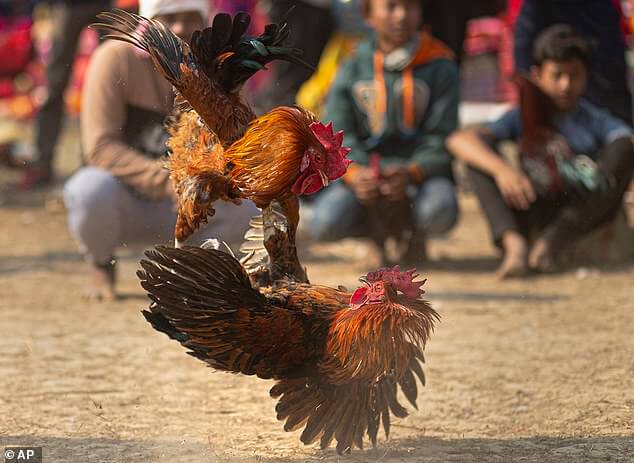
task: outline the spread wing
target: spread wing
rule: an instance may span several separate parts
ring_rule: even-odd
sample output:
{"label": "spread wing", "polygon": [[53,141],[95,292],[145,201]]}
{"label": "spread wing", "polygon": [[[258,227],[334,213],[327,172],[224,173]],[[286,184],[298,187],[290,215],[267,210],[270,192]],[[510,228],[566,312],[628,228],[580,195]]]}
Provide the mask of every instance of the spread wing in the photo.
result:
{"label": "spread wing", "polygon": [[324,337],[314,337],[314,330],[320,326],[321,320],[296,305],[285,306],[283,297],[272,295],[268,297],[253,288],[243,268],[232,256],[222,251],[194,247],[174,248],[159,246],[147,252],[141,263],[143,269],[138,275],[152,302],[149,311],[142,312],[152,326],[189,349],[189,353],[217,369],[266,378],[288,377],[317,362],[323,350]]}

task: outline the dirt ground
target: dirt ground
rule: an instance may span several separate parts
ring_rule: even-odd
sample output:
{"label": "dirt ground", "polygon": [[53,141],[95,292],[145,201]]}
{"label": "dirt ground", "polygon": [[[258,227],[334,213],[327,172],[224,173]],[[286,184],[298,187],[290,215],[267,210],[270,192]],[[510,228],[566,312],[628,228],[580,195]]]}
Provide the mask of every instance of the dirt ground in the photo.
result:
{"label": "dirt ground", "polygon": [[[110,304],[87,304],[79,298],[86,270],[66,227],[59,187],[46,194],[15,195],[6,188],[13,174],[0,173],[0,347],[0,445],[43,445],[45,462],[317,462],[354,461],[373,462],[634,462],[634,265],[617,268],[578,269],[559,275],[499,284],[491,274],[497,263],[497,254],[488,241],[485,225],[472,197],[462,196],[462,220],[447,240],[431,243],[433,262],[421,271],[428,280],[428,296],[443,318],[426,350],[428,383],[419,396],[419,407],[408,418],[396,421],[389,440],[381,439],[378,447],[340,458],[332,451],[301,445],[298,432],[285,433],[275,418],[274,401],[268,398],[269,381],[214,372],[185,354],[183,348],[151,329],[139,312],[147,303],[135,277],[140,249],[121,250],[121,300]],[[357,277],[376,265],[362,241],[346,241],[333,245],[308,245],[305,262],[313,282],[354,287]],[[78,163],[77,151],[71,149],[60,161],[60,174],[67,175]]]}

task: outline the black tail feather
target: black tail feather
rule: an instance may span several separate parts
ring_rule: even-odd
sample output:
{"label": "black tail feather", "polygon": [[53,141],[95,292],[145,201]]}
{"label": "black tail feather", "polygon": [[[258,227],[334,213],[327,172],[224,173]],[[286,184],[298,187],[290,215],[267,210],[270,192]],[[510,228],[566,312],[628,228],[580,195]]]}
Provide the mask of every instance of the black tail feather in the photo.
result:
{"label": "black tail feather", "polygon": [[311,65],[300,58],[303,53],[300,49],[283,46],[289,35],[289,29],[285,19],[276,24],[267,24],[262,34],[256,37],[249,37],[245,36],[250,23],[250,16],[245,13],[239,13],[235,15],[232,21],[230,16],[224,13],[217,14],[210,28],[194,33],[190,44],[195,58],[207,75],[212,76],[228,91],[233,91],[259,70],[266,69],[266,64],[275,60],[283,60],[313,69]]}
{"label": "black tail feather", "polygon": [[236,47],[242,37],[246,32],[250,24],[250,17],[247,13],[239,12],[234,16],[233,21],[233,26],[230,38],[229,43],[232,47]]}
{"label": "black tail feather", "polygon": [[104,12],[97,15],[98,20],[107,21],[90,24],[90,28],[103,29],[121,34],[109,34],[105,37],[111,38],[129,43],[145,51],[150,54],[155,64],[170,82],[174,84],[180,76],[179,64],[185,62],[186,57],[183,51],[184,43],[161,23],[120,9],[115,8],[110,12]]}
{"label": "black tail feather", "polygon": [[288,25],[284,20],[277,24],[270,24],[265,27],[264,33],[256,37],[245,37],[250,21],[250,16],[246,13],[239,13],[232,17],[225,13],[220,13],[215,16],[211,27],[193,33],[189,47],[161,23],[120,9],[114,9],[110,12],[103,12],[97,16],[102,22],[91,24],[92,28],[104,29],[116,33],[107,35],[107,37],[127,42],[149,53],[152,57],[155,64],[171,83],[176,85],[181,73],[180,65],[183,63],[193,69],[200,68],[208,77],[217,81],[225,90],[232,92],[240,88],[243,83],[259,70],[266,69],[266,64],[275,60],[283,60],[312,69],[315,69],[300,57],[304,53],[300,49],[283,46],[289,35]]}

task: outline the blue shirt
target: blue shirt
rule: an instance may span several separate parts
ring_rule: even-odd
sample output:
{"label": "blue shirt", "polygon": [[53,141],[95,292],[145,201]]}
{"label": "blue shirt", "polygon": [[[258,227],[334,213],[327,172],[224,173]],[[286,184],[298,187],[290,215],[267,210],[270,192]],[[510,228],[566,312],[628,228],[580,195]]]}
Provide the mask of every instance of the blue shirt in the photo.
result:
{"label": "blue shirt", "polygon": [[[619,138],[633,135],[632,129],[620,119],[611,115],[608,111],[600,109],[582,98],[575,109],[566,113],[562,113],[555,118],[555,125],[559,133],[563,136],[574,153],[592,156],[601,148],[607,144]],[[492,132],[497,141],[508,140],[516,140],[520,137],[522,130],[522,123],[519,108],[514,108],[497,120],[484,126]]]}

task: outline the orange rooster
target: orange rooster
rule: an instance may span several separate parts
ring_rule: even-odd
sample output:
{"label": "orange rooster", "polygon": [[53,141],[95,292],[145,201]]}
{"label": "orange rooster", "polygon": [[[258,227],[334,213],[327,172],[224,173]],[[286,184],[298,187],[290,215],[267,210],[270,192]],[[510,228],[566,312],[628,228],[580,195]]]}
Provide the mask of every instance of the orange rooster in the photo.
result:
{"label": "orange rooster", "polygon": [[424,361],[422,350],[439,316],[421,297],[423,281],[415,281],[415,271],[401,272],[399,268],[381,269],[366,276],[361,287],[351,294],[343,290],[283,280],[275,282],[272,287],[259,291],[251,286],[247,272],[230,254],[217,250],[192,247],[176,248],[162,246],[147,252],[138,275],[152,302],[150,310],[142,312],[154,328],[182,344],[193,355],[219,370],[276,380],[269,394],[279,400],[276,407],[277,419],[285,421],[286,432],[304,427],[300,441],[310,444],[319,440],[322,448],[328,447],[335,438],[337,453],[349,452],[353,447],[363,448],[364,433],[375,446],[381,421],[387,437],[390,429],[390,414],[404,418],[408,412],[397,400],[398,387],[415,408],[417,394],[416,375],[424,386],[425,378],[420,363]]}
{"label": "orange rooster", "polygon": [[[282,46],[289,33],[285,22],[267,25],[263,34],[255,38],[243,37],[250,20],[248,15],[240,13],[233,18],[223,13],[216,15],[211,28],[195,32],[188,46],[158,22],[119,10],[109,13],[101,13],[100,18],[110,22],[93,25],[118,32],[113,38],[126,41],[149,53],[159,72],[171,82],[188,104],[178,105],[182,111],[170,128],[171,138],[168,144],[171,151],[169,166],[172,182],[179,198],[179,207],[175,235],[177,246],[189,237],[214,211],[212,205],[217,200],[238,202],[243,198],[251,199],[270,216],[271,202],[278,201],[289,223],[289,253],[294,254],[295,233],[299,217],[298,195],[314,193],[344,174],[350,161],[346,159],[349,149],[342,146],[343,132],[334,133],[331,125],[324,125],[309,111],[296,107],[279,107],[258,118],[240,95],[240,90],[245,81],[268,62],[278,58],[302,64],[299,50]],[[298,264],[294,255],[290,260]]]}

